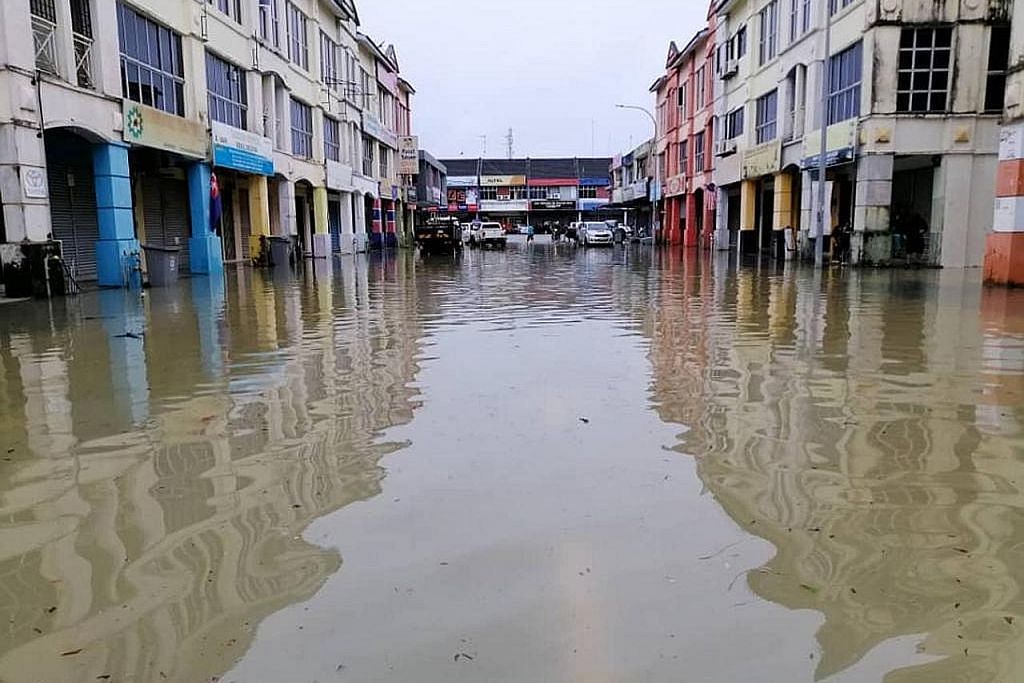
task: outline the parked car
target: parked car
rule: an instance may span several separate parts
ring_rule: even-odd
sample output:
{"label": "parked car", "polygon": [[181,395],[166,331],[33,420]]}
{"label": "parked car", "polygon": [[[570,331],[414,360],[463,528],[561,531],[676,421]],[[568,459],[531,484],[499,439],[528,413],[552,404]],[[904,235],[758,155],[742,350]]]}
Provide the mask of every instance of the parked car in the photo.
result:
{"label": "parked car", "polygon": [[579,226],[580,239],[584,247],[597,246],[609,246],[613,244],[613,233],[611,228],[604,222],[598,222],[584,222]]}
{"label": "parked car", "polygon": [[507,244],[507,237],[505,231],[500,223],[494,222],[485,222],[479,224],[479,228],[475,237],[475,242],[478,246],[485,247],[505,248]]}
{"label": "parked car", "polygon": [[462,228],[458,221],[453,218],[435,218],[430,220],[425,224],[417,225],[414,229],[414,236],[416,244],[424,254],[431,253],[451,253],[461,251],[463,247]]}

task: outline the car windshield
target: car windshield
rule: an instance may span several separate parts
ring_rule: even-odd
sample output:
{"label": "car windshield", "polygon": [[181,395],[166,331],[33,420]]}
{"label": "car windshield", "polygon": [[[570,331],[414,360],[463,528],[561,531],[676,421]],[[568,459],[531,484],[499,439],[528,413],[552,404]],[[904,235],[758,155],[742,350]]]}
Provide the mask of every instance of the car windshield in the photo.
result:
{"label": "car windshield", "polygon": [[609,227],[605,224],[601,223],[590,223],[592,224],[587,224],[586,229],[589,231],[607,231]]}

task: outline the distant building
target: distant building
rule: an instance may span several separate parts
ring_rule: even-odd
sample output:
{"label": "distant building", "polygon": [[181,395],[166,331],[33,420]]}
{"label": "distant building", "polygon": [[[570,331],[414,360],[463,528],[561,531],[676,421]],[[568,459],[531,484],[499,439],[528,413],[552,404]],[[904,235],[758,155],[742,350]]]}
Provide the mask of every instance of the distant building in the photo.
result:
{"label": "distant building", "polygon": [[419,164],[419,171],[416,178],[415,193],[410,199],[415,205],[417,210],[417,220],[425,220],[447,210],[446,196],[447,190],[447,167],[424,150],[419,150],[418,154]]}
{"label": "distant building", "polygon": [[611,158],[475,159],[460,158],[441,161],[448,170],[447,187],[447,212],[466,220],[477,218],[511,224],[541,224],[556,222],[565,223],[602,215],[610,200],[610,184],[609,169]]}

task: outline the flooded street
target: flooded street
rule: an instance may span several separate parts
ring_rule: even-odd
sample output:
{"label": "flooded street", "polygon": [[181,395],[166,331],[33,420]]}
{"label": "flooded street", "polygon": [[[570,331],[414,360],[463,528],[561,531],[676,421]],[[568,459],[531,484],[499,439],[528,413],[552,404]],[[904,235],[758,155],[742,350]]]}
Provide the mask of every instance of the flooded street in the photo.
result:
{"label": "flooded street", "polygon": [[974,271],[832,271],[736,264],[704,254],[639,249],[578,250],[542,243],[450,259],[398,254],[318,263],[297,275],[231,270],[224,281],[192,278],[169,290],[92,292],[64,300],[0,305],[0,682],[505,682],[795,681],[1002,682],[1024,681],[1024,291],[983,290]]}

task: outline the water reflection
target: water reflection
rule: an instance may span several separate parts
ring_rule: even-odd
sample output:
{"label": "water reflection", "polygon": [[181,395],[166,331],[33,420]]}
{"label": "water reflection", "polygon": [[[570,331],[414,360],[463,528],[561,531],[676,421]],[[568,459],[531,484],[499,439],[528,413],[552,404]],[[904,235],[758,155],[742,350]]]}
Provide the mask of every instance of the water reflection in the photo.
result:
{"label": "water reflection", "polygon": [[380,457],[403,446],[381,441],[382,430],[411,420],[418,399],[413,383],[425,334],[416,312],[418,296],[411,261],[286,277],[232,272],[223,283],[198,278],[172,290],[153,290],[143,297],[108,290],[53,304],[52,311],[33,304],[0,318],[0,441],[8,451],[0,465],[0,681],[157,680],[201,681],[220,674],[245,650],[260,619],[285,605],[312,595],[342,561],[337,553],[305,543],[299,533],[314,518],[380,491]]}
{"label": "water reflection", "polygon": [[818,610],[826,618],[817,635],[822,654],[815,673],[818,681],[849,668],[880,644],[903,635],[923,634],[922,651],[938,657],[929,663],[891,671],[885,681],[974,681],[1017,680],[1024,675],[1024,573],[1024,431],[1024,292],[983,292],[968,273],[827,273],[820,277],[769,267],[731,272],[723,262],[688,262],[687,277],[668,277],[661,283],[660,306],[644,314],[652,331],[653,400],[662,419],[690,427],[679,448],[697,456],[703,482],[737,524],[777,546],[776,557],[746,577],[756,594],[791,608]]}

